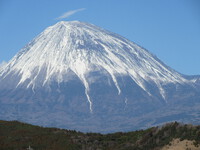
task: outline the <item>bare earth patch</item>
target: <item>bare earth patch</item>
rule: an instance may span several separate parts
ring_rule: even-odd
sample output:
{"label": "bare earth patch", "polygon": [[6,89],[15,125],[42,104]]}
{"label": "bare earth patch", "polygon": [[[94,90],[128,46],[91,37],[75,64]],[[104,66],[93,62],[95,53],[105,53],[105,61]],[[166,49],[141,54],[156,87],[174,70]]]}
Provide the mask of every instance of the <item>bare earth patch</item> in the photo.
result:
{"label": "bare earth patch", "polygon": [[197,147],[194,145],[194,141],[185,140],[181,141],[180,140],[180,139],[175,139],[168,145],[164,146],[161,150],[200,150],[200,146],[198,144]]}

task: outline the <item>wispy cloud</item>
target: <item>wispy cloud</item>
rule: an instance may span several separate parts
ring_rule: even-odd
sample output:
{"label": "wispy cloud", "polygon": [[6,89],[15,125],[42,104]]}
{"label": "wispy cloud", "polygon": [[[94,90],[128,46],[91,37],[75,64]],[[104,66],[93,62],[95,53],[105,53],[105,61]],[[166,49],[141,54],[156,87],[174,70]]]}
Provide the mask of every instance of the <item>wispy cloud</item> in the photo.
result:
{"label": "wispy cloud", "polygon": [[85,8],[81,8],[79,9],[68,11],[64,13],[60,16],[57,18],[55,19],[59,20],[62,19],[67,18],[72,15],[78,12],[85,10]]}

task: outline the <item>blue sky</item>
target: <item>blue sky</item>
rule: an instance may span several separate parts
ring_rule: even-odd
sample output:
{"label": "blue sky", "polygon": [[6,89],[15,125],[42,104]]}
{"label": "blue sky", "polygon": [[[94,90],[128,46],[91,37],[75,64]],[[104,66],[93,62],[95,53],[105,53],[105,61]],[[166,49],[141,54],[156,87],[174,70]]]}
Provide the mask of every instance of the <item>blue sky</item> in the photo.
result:
{"label": "blue sky", "polygon": [[47,27],[61,20],[67,21],[76,20],[82,21],[94,24],[103,28],[121,35],[145,48],[154,54],[166,64],[181,73],[191,75],[200,73],[200,0],[0,0],[0,62],[4,61],[8,61],[24,46]]}

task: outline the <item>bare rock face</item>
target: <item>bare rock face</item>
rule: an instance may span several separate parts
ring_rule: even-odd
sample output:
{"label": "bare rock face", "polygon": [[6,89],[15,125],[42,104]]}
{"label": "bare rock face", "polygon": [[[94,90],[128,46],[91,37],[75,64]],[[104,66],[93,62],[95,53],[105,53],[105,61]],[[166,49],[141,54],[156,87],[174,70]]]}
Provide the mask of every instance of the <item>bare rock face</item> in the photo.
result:
{"label": "bare rock face", "polygon": [[9,61],[0,67],[0,119],[9,120],[18,120],[45,126],[51,126],[70,129],[74,129],[87,132],[103,132],[126,131],[136,129],[143,128],[174,120],[192,123],[200,123],[200,89],[199,79],[190,78],[183,75],[168,67],[148,51],[134,43],[120,36],[90,24],[77,21],[65,22],[62,21],[46,29],[34,39]]}

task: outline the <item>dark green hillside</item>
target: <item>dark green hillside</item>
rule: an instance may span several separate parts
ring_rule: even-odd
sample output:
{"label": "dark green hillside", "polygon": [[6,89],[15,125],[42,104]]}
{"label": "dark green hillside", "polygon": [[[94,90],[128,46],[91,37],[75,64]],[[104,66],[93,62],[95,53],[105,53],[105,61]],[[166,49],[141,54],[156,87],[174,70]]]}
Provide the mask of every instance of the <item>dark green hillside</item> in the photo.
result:
{"label": "dark green hillside", "polygon": [[53,128],[45,128],[37,126],[30,125],[25,123],[21,123],[17,121],[0,121],[0,150],[26,150],[30,146],[35,150],[77,150],[81,149],[86,150],[132,150],[145,150],[157,149],[167,144],[174,138],[179,138],[182,140],[186,139],[191,140],[195,140],[195,143],[197,146],[200,141],[200,126],[184,125],[177,123],[173,123],[167,124],[160,128],[154,127],[149,129],[125,133],[120,132],[118,133],[108,134],[104,135],[96,133],[89,133],[85,134],[80,132],[59,129]]}

